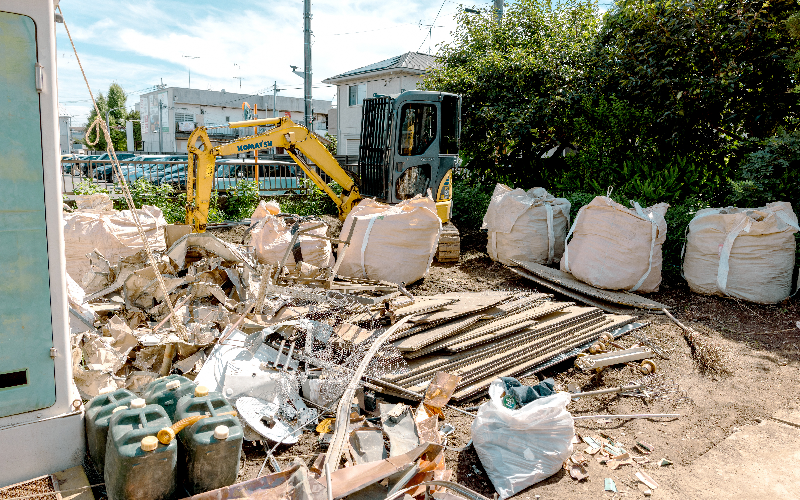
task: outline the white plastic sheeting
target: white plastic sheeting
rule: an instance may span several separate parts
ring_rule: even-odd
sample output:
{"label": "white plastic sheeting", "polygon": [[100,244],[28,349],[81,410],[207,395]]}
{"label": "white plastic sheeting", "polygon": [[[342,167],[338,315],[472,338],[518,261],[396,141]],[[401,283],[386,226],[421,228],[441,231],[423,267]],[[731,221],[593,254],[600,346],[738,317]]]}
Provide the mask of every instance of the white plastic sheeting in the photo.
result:
{"label": "white plastic sheeting", "polygon": [[599,196],[580,209],[567,238],[574,237],[567,244],[561,263],[561,270],[572,273],[575,278],[588,284],[601,289],[647,292],[657,291],[661,282],[662,256],[662,245],[666,238],[667,226],[664,217],[669,205],[662,203],[644,209],[634,202],[634,207],[629,209],[605,196]]}
{"label": "white plastic sheeting", "polygon": [[569,393],[561,392],[534,401],[518,409],[508,409],[502,403],[505,387],[504,383],[499,379],[491,383],[489,390],[490,400],[481,406],[471,428],[474,447],[485,470],[501,499],[505,499],[558,472],[572,453],[571,441],[574,435],[574,425],[572,415],[565,409],[571,398]]}
{"label": "white plastic sheeting", "polygon": [[566,234],[569,227],[570,202],[566,199],[553,197],[543,188],[534,188],[527,191],[518,188],[513,190],[505,185],[497,183],[481,228],[488,230],[487,251],[491,259],[507,265],[514,265],[513,260],[534,262],[541,264],[548,264],[559,261],[564,251]]}
{"label": "white plastic sheeting", "polygon": [[[130,210],[117,211],[111,210],[84,209],[63,214],[66,267],[68,273],[77,282],[81,282],[85,274],[90,268],[90,261],[86,256],[96,249],[114,266],[121,259],[135,254],[144,248]],[[164,228],[167,224],[160,209],[154,206],[145,205],[140,209],[135,209],[151,248],[150,249],[163,251],[166,247]]]}
{"label": "white plastic sheeting", "polygon": [[757,303],[777,303],[790,296],[792,285],[792,277],[795,261],[795,242],[794,233],[800,230],[797,218],[789,202],[775,202],[759,208],[712,208],[700,210],[689,224],[683,266],[684,275],[691,289],[698,293],[730,296]]}

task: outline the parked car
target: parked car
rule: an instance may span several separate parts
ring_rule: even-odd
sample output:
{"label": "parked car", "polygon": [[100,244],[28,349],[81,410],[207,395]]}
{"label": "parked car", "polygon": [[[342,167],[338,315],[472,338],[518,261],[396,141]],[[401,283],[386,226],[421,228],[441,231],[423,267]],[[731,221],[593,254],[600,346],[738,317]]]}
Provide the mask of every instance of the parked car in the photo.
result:
{"label": "parked car", "polygon": [[[143,177],[149,180],[149,176],[151,171],[159,166],[163,167],[164,165],[153,164],[149,163],[144,163],[132,164],[130,163],[125,165],[121,165],[122,172],[124,177],[129,184]],[[135,162],[162,161],[166,157],[162,155],[140,155],[132,158],[128,161]],[[113,182],[115,183],[119,182],[116,173],[113,173]]]}
{"label": "parked car", "polygon": [[160,165],[156,165],[157,168],[151,169],[150,174],[150,180],[155,184],[162,184],[165,178],[173,174],[177,174],[187,169],[188,161],[188,155],[174,155],[165,157],[160,161],[179,162],[185,162],[187,163]]}
{"label": "parked car", "polygon": [[[97,165],[97,167],[94,171],[93,177],[97,178],[98,180],[111,181],[113,177],[113,163],[103,163]],[[129,160],[137,155],[134,153],[120,152],[122,153],[116,153],[116,158],[120,161]],[[96,159],[99,161],[110,160],[111,158],[107,152]]]}
{"label": "parked car", "polygon": [[87,155],[82,158],[87,163],[80,163],[80,171],[83,176],[90,176],[89,174],[93,172],[97,165],[92,162],[100,157],[102,155]]}

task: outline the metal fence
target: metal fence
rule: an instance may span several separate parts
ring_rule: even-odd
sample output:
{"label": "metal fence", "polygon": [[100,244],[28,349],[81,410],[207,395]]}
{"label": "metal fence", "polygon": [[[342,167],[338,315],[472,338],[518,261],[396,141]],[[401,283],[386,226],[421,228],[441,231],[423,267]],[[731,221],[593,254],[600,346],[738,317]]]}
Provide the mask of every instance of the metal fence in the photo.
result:
{"label": "metal fence", "polygon": [[[142,179],[156,186],[170,185],[175,193],[186,192],[188,161],[163,161],[145,160],[143,161],[120,161],[121,173],[129,185]],[[68,196],[73,195],[82,182],[92,182],[112,192],[121,181],[114,170],[110,160],[62,160],[63,193]],[[306,193],[307,185],[304,181],[304,174],[294,163],[282,162],[258,162],[258,181],[261,194],[265,196],[275,196]],[[251,160],[221,160],[216,163],[213,190],[225,191],[235,188],[240,181],[256,181],[256,164]]]}
{"label": "metal fence", "polygon": [[[309,183],[305,174],[288,155],[274,155],[270,160],[259,160],[257,165],[254,159],[220,159],[216,162],[213,189],[222,192],[235,188],[240,181],[256,181],[256,167],[258,167],[258,178],[259,190],[263,196],[300,195],[307,194]],[[175,193],[186,192],[188,161],[184,159],[168,161],[161,159],[144,160],[138,161],[119,161],[122,173],[129,185],[141,179],[158,186],[170,185]],[[120,182],[110,160],[65,159],[61,161],[63,194],[70,196],[75,195],[75,189],[83,182],[95,183],[113,193]],[[336,156],[337,160],[345,170],[354,171],[357,165],[357,156]],[[317,172],[328,183],[331,179],[317,168]]]}

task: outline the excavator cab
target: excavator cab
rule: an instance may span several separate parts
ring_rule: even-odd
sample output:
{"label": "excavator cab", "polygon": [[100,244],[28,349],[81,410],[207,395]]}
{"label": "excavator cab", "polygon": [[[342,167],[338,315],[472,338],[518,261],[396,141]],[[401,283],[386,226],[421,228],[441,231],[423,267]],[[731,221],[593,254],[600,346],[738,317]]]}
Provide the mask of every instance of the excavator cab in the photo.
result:
{"label": "excavator cab", "polygon": [[359,191],[362,196],[374,197],[387,203],[396,203],[430,191],[436,201],[438,214],[443,222],[448,222],[452,211],[452,171],[460,165],[458,153],[460,132],[460,112],[461,100],[458,95],[441,92],[423,91],[407,91],[397,95],[377,96],[364,100],[363,106],[358,168],[356,173],[359,181]]}

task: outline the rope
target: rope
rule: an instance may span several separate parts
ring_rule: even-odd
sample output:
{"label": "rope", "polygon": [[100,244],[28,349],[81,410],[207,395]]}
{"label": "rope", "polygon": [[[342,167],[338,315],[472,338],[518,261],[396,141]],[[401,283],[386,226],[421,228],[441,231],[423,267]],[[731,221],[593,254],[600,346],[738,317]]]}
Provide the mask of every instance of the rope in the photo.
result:
{"label": "rope", "polygon": [[[165,281],[158,268],[158,263],[154,256],[147,237],[142,226],[126,180],[123,174],[110,137],[107,123],[101,118],[101,113],[91,90],[89,83],[65,19],[64,26],[74,52],[85,83],[97,115],[95,119],[87,131],[87,139],[93,127],[97,129],[98,133],[95,141],[92,145],[99,141],[99,132],[101,128],[106,141],[106,150],[112,162],[112,168],[121,182],[122,192],[142,242],[150,264],[157,278],[158,284],[171,313],[170,322],[172,327],[182,340],[188,340],[189,336],[185,327],[179,320],[169,295]],[[58,11],[64,17],[59,4]]]}

